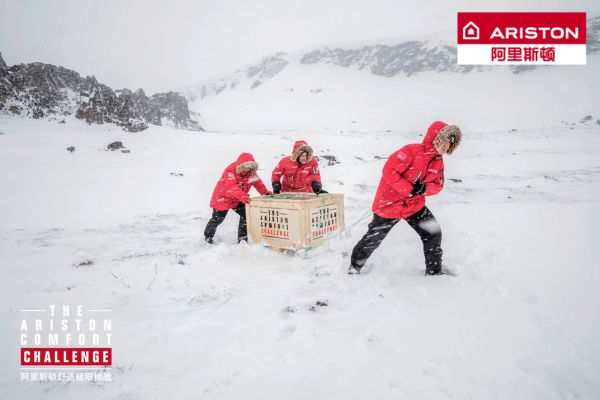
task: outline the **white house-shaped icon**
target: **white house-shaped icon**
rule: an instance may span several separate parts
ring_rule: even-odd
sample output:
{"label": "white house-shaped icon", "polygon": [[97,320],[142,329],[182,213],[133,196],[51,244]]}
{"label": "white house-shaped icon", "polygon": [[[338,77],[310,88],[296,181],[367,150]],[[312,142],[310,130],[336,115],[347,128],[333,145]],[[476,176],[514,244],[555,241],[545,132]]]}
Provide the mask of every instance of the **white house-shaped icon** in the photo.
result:
{"label": "white house-shaped icon", "polygon": [[470,21],[470,22],[466,24],[463,28],[463,39],[466,40],[479,40],[480,34],[480,30],[479,28],[474,22]]}

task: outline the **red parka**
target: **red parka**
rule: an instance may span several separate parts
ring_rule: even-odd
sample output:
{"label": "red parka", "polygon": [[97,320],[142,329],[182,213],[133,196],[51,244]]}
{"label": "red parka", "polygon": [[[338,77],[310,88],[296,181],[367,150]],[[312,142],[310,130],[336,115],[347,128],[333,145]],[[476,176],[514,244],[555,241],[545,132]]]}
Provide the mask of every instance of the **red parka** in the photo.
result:
{"label": "red parka", "polygon": [[[272,182],[282,182],[281,192],[313,192],[311,184],[314,181],[321,181],[320,173],[317,160],[312,156],[313,150],[304,140],[295,141],[291,157],[285,157],[281,159],[273,171],[272,176]],[[297,161],[302,152],[306,152],[308,156],[308,160],[303,166]]]}
{"label": "red parka", "polygon": [[[429,127],[421,144],[409,144],[396,151],[389,157],[384,166],[382,175],[372,207],[374,213],[385,218],[406,218],[418,211],[425,205],[425,196],[435,195],[442,190],[444,183],[444,165],[442,157],[434,148],[433,142],[439,131],[448,124],[440,121],[436,121]],[[412,197],[410,194],[414,183],[418,178],[426,184],[426,192],[422,195],[417,194]]]}
{"label": "red parka", "polygon": [[251,153],[242,153],[235,162],[231,163],[224,171],[221,176],[214,189],[210,203],[211,207],[221,211],[236,208],[239,202],[247,202],[249,199],[248,193],[253,185],[261,195],[268,193],[268,191],[264,184],[256,173],[257,165]]}

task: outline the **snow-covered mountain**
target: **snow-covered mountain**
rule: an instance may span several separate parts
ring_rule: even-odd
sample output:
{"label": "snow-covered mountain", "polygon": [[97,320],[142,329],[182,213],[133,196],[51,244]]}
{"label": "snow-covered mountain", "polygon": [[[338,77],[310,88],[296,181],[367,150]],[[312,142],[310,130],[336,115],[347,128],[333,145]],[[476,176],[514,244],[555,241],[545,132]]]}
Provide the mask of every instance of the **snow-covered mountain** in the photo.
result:
{"label": "snow-covered mountain", "polygon": [[113,123],[128,131],[140,131],[146,129],[149,125],[168,125],[182,129],[199,130],[203,129],[190,116],[186,99],[176,92],[160,93],[148,97],[141,88],[134,92],[128,89],[115,90],[97,81],[95,77],[81,77],[77,72],[65,68],[43,63],[32,63],[7,66],[0,53],[0,113],[11,115],[20,115],[36,119],[43,118],[64,122],[66,116],[73,115],[91,124]]}
{"label": "snow-covered mountain", "polygon": [[200,112],[208,129],[248,131],[261,129],[320,130],[328,128],[359,132],[394,130],[400,127],[418,129],[432,118],[444,118],[464,123],[478,117],[476,129],[483,127],[509,129],[518,126],[561,125],[562,121],[575,122],[595,111],[592,105],[600,103],[600,94],[592,89],[600,83],[596,70],[600,65],[600,17],[588,20],[588,65],[543,67],[529,66],[496,67],[486,66],[461,66],[456,64],[455,38],[444,35],[412,38],[399,41],[388,40],[375,43],[348,43],[302,50],[290,53],[278,53],[224,75],[190,86],[183,91],[190,104],[190,109]]}
{"label": "snow-covered mountain", "polygon": [[[359,45],[350,43],[343,45],[320,47],[309,50],[303,50],[289,54],[281,52],[264,58],[259,62],[243,67],[233,72],[190,87],[186,91],[186,95],[191,101],[222,93],[225,89],[233,90],[245,81],[251,81],[249,88],[254,89],[281,72],[287,67],[295,63],[307,65],[314,64],[328,64],[368,71],[375,75],[390,77],[399,75],[410,76],[430,71],[465,73],[480,71],[492,71],[494,67],[486,66],[457,65],[457,59],[455,39],[451,37],[452,32],[430,37],[399,41],[387,41],[390,43]],[[594,54],[600,50],[600,17],[588,19],[587,30],[587,54]],[[515,74],[537,69],[539,66],[509,66],[508,68]]]}

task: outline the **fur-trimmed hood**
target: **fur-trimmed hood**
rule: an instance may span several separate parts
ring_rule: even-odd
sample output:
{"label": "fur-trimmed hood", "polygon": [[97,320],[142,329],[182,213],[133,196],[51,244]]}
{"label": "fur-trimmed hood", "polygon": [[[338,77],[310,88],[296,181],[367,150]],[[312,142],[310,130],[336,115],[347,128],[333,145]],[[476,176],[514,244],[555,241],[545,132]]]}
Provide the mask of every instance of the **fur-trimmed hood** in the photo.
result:
{"label": "fur-trimmed hood", "polygon": [[442,121],[436,121],[430,125],[424,138],[423,143],[426,147],[435,149],[435,146],[447,139],[450,141],[450,145],[447,154],[452,154],[459,145],[462,137],[462,133],[459,127],[455,125],[449,125]]}
{"label": "fur-trimmed hood", "polygon": [[459,145],[462,137],[462,133],[459,127],[455,125],[447,125],[439,131],[433,143],[435,145],[439,144],[446,140],[448,140],[450,144],[446,154],[452,154]]}
{"label": "fur-trimmed hood", "polygon": [[313,155],[313,151],[312,147],[309,146],[306,141],[302,140],[297,140],[294,145],[291,157],[292,160],[297,162],[299,157],[303,152],[307,153],[307,162],[311,160]]}
{"label": "fur-trimmed hood", "polygon": [[236,165],[235,169],[236,173],[240,174],[245,173],[256,173],[258,169],[258,163],[254,159],[253,155],[250,153],[241,153],[235,163]]}

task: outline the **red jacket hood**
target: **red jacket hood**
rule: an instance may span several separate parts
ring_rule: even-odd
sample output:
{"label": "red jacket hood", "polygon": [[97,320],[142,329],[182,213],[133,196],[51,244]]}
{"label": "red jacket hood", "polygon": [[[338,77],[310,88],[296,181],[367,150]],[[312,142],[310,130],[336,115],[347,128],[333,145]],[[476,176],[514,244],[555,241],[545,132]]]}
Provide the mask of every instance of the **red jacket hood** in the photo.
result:
{"label": "red jacket hood", "polygon": [[298,149],[300,147],[304,145],[307,145],[307,142],[303,140],[299,140],[295,142],[293,147],[292,154],[296,154],[295,153]]}
{"label": "red jacket hood", "polygon": [[251,153],[241,153],[235,162],[235,165],[238,165],[245,162],[252,161],[256,161]]}
{"label": "red jacket hood", "polygon": [[435,121],[430,125],[424,138],[422,142],[428,150],[434,149],[433,142],[437,136],[440,130],[449,124],[442,121]]}

